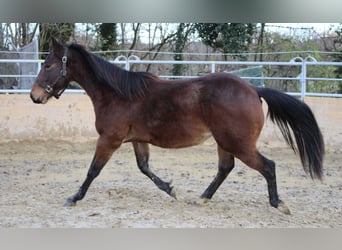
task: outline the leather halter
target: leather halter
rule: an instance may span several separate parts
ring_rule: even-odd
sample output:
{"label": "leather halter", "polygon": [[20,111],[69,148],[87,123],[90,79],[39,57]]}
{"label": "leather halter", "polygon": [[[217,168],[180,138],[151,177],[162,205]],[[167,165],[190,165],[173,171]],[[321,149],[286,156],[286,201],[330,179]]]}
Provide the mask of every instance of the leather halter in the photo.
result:
{"label": "leather halter", "polygon": [[59,82],[61,78],[65,78],[67,74],[67,62],[68,58],[67,57],[68,49],[69,48],[65,47],[64,52],[64,54],[61,60],[62,62],[62,68],[60,72],[60,74],[55,81],[51,84],[47,83],[48,82],[43,82],[38,79],[37,80],[38,85],[43,88],[46,92],[57,99],[60,97],[65,90],[67,88],[62,89],[57,93],[54,92],[54,86]]}

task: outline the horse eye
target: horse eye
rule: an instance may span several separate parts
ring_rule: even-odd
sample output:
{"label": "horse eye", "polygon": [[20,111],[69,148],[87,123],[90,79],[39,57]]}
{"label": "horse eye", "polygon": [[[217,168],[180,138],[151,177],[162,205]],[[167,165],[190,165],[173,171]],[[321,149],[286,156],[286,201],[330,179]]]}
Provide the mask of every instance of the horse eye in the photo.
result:
{"label": "horse eye", "polygon": [[51,69],[52,65],[48,64],[44,64],[44,68],[48,70]]}

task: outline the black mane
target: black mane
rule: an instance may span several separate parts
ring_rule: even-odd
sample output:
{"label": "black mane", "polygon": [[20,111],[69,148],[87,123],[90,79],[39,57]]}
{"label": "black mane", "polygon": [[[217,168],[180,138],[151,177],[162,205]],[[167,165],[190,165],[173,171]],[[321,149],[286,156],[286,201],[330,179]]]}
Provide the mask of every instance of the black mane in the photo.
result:
{"label": "black mane", "polygon": [[134,98],[144,96],[146,91],[147,87],[148,80],[155,79],[158,77],[148,72],[133,72],[124,70],[111,63],[100,57],[87,51],[83,46],[76,44],[72,44],[68,47],[76,51],[83,57],[84,61],[89,67],[95,76],[101,83],[106,85],[112,89],[116,94],[123,98],[131,100]]}

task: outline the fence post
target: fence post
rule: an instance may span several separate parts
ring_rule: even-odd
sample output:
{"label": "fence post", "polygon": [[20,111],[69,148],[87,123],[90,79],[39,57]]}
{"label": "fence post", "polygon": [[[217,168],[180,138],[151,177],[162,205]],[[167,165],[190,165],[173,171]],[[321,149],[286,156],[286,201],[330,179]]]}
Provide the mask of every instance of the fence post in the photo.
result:
{"label": "fence post", "polygon": [[125,68],[127,71],[127,66],[129,69],[128,61],[127,57],[123,55],[121,55],[117,56],[114,60],[114,62],[125,61]]}
{"label": "fence post", "polygon": [[302,60],[302,65],[301,82],[301,100],[304,101],[304,99],[306,92],[306,73],[307,75],[306,68],[306,60]]}
{"label": "fence post", "polygon": [[301,100],[304,101],[304,99],[306,91],[306,62],[302,57],[298,56],[291,59],[290,62],[294,62],[299,61],[301,62],[301,68],[302,66],[301,73],[296,77],[300,79],[301,87]]}
{"label": "fence post", "polygon": [[130,61],[140,61],[140,58],[138,56],[134,55],[130,55],[126,60],[126,67],[125,67],[128,72],[130,69]]}
{"label": "fence post", "polygon": [[308,56],[303,59],[302,57],[298,56],[291,59],[290,62],[294,62],[298,60],[302,63],[302,69],[300,75],[297,77],[300,78],[301,86],[301,100],[304,101],[304,98],[306,94],[306,88],[307,70],[307,62],[311,61],[312,62],[317,62],[317,61],[314,57],[310,56]]}
{"label": "fence post", "polygon": [[215,61],[211,61],[210,64],[211,62],[211,73],[215,73],[216,70],[216,66]]}

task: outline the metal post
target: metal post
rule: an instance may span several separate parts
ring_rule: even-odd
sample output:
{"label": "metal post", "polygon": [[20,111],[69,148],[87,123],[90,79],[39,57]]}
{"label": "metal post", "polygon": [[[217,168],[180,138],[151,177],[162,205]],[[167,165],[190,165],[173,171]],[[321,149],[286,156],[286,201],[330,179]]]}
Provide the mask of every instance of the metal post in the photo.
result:
{"label": "metal post", "polygon": [[130,69],[130,61],[140,61],[140,58],[138,56],[134,55],[131,55],[127,58],[126,63],[126,70],[129,71]]}
{"label": "metal post", "polygon": [[216,66],[215,61],[211,61],[211,73],[215,73],[216,69]]}
{"label": "metal post", "polygon": [[304,98],[306,90],[306,66],[305,61],[302,57],[298,56],[291,59],[290,62],[294,62],[299,61],[301,62],[301,68],[302,66],[301,73],[296,77],[300,79],[301,87],[301,92],[300,97],[301,95],[301,100],[304,101]]}
{"label": "metal post", "polygon": [[304,99],[306,92],[306,61],[304,60],[302,60],[302,65],[301,82],[301,100],[304,101]]}
{"label": "metal post", "polygon": [[314,57],[310,56],[307,56],[303,61],[303,84],[302,88],[303,94],[302,99],[304,102],[304,97],[306,94],[307,85],[306,87],[307,70],[307,62],[311,61],[312,62],[317,62],[317,61]]}
{"label": "metal post", "polygon": [[127,57],[123,55],[119,55],[121,56],[117,56],[114,60],[115,62],[124,61],[125,61],[125,67],[126,71],[128,67],[129,68]]}
{"label": "metal post", "polygon": [[317,62],[317,61],[314,57],[310,56],[305,57],[304,59],[301,57],[298,56],[293,58],[289,61],[292,62],[298,61],[302,62],[302,70],[299,76],[301,84],[301,100],[304,101],[304,98],[306,94],[306,87],[307,69],[307,62]]}

